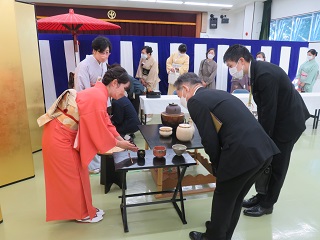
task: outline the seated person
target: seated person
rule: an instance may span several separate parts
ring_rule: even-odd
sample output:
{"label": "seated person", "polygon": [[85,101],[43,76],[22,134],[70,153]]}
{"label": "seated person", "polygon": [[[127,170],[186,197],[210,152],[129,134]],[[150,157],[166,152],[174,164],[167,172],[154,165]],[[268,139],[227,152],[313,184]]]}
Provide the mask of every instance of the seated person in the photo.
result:
{"label": "seated person", "polygon": [[[139,97],[141,96],[139,95],[144,95],[146,91],[146,89],[139,80],[135,78],[130,75],[128,75],[128,76],[130,80],[130,88],[126,90],[129,99],[133,105],[135,109],[137,114],[139,114],[140,101]],[[107,65],[108,69],[110,69],[121,65],[117,63],[115,63],[111,65]]]}
{"label": "seated person", "polygon": [[141,96],[139,95],[144,95],[146,91],[146,89],[141,83],[139,80],[129,75],[130,83],[130,87],[127,91],[128,97],[135,109],[137,114],[139,114],[140,101],[139,97]]}
{"label": "seated person", "polygon": [[112,115],[111,120],[114,125],[115,126],[118,133],[123,137],[126,135],[131,135],[135,132],[139,130],[137,126],[141,124],[140,122],[137,114],[132,104],[128,98],[124,96],[124,97],[121,98],[117,100],[113,99],[111,103],[112,103]]}
{"label": "seated person", "polygon": [[231,80],[231,87],[230,92],[231,94],[234,90],[239,89],[245,89],[249,91],[250,90],[249,87],[249,78],[247,74],[245,74],[242,79],[238,79],[233,77]]}

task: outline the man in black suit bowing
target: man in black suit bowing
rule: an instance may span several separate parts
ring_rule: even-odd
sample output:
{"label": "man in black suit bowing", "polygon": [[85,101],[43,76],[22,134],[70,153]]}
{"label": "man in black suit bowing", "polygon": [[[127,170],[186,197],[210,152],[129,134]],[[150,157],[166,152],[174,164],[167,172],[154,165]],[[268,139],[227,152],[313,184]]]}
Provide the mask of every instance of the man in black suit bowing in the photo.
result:
{"label": "man in black suit bowing", "polygon": [[[258,120],[266,132],[275,143],[282,153],[273,158],[271,165],[271,176],[269,182],[266,184],[264,192],[259,192],[251,198],[243,202],[243,207],[249,208],[243,211],[245,215],[257,217],[272,213],[274,204],[277,202],[289,165],[291,153],[294,145],[306,127],[305,122],[310,116],[308,111],[301,96],[295,89],[288,76],[283,69],[276,65],[267,62],[255,61],[246,47],[239,45],[232,45],[226,52],[223,59],[229,68],[230,74],[239,77],[244,74],[248,74],[250,80],[252,95],[257,106]],[[260,180],[256,184],[256,190],[257,184]]]}
{"label": "man in black suit bowing", "polygon": [[279,153],[278,149],[248,109],[239,99],[224,91],[204,88],[198,76],[193,73],[185,73],[178,78],[174,85],[175,86],[182,105],[188,108],[190,115],[197,127],[205,150],[209,157],[212,165],[213,171],[217,177],[216,186],[212,202],[211,221],[206,222],[206,232],[202,233],[193,231],[189,235],[191,239],[201,240],[230,240],[240,216],[242,202],[245,196],[257,178],[271,162],[274,155]]}

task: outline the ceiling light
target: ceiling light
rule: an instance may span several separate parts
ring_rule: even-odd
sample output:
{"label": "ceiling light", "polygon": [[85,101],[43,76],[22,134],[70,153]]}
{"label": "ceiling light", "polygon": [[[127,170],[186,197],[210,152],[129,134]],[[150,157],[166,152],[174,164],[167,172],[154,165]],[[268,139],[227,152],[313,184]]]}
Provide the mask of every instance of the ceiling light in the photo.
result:
{"label": "ceiling light", "polygon": [[233,7],[233,5],[223,4],[213,4],[209,3],[208,5],[210,6],[217,7],[224,7],[229,8]]}
{"label": "ceiling light", "polygon": [[200,6],[208,5],[208,3],[204,3],[190,2],[185,2],[185,4],[190,5],[200,5],[198,6],[202,5]]}
{"label": "ceiling light", "polygon": [[234,5],[223,4],[220,4],[206,3],[190,2],[185,2],[186,5],[205,6],[219,7],[223,7],[230,8]]}
{"label": "ceiling light", "polygon": [[133,1],[146,2],[156,2],[156,0],[127,0],[129,1]]}
{"label": "ceiling light", "polygon": [[183,2],[181,1],[172,1],[160,0],[155,1],[158,3],[162,3],[175,4],[183,4]]}

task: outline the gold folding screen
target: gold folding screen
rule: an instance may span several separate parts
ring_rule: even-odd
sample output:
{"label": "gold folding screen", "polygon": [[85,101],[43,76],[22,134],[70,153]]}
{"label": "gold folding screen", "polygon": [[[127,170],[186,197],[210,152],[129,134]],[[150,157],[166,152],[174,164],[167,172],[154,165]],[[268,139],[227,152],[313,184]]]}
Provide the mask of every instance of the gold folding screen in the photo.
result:
{"label": "gold folding screen", "polygon": [[36,120],[40,115],[44,114],[45,109],[44,104],[43,89],[42,84],[40,63],[39,54],[35,14],[34,5],[16,2],[15,5],[15,9],[17,25],[17,30],[19,42],[21,58],[22,70],[24,82],[27,105],[28,119],[29,123],[32,151],[33,152],[41,149],[42,128],[38,127]]}
{"label": "gold folding screen", "polygon": [[[39,63],[39,57],[37,45],[37,36],[35,30],[34,6],[28,4],[18,3],[13,0],[0,1],[0,27],[1,31],[0,38],[0,97],[1,101],[0,108],[0,187],[15,182],[35,176],[32,154],[32,147],[30,135],[29,119],[32,121],[44,112],[31,110],[39,107],[39,105],[43,105],[42,89],[38,90],[39,83],[41,87],[41,79]],[[27,104],[29,109],[29,115],[28,113]]]}

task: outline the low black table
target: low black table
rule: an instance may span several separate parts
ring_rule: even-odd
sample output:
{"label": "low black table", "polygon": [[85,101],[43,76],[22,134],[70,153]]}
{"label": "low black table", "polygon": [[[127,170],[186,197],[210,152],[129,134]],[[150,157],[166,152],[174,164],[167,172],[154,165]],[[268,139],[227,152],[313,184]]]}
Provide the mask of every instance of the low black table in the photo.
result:
{"label": "low black table", "polygon": [[[185,142],[180,141],[176,138],[175,131],[171,136],[167,137],[162,137],[159,133],[159,127],[163,126],[160,124],[151,124],[149,125],[138,125],[139,129],[146,142],[146,146],[145,149],[151,148],[152,149],[156,146],[166,146],[168,150],[168,148],[172,148],[172,145],[177,144],[182,144],[186,146],[188,150],[194,150],[194,152],[190,152],[191,156],[203,165],[207,170],[211,174],[206,175],[200,174],[193,176],[188,175],[188,182],[186,179],[183,186],[201,185],[204,184],[215,183],[216,181],[215,177],[212,174],[212,167],[210,162],[199,153],[198,154],[198,149],[204,148],[201,142],[201,138],[197,129],[195,125],[195,130],[194,135],[191,141]],[[151,172],[159,190],[170,188],[175,184],[167,179],[166,180],[162,177],[164,176],[163,169],[159,169],[157,172],[152,168]],[[186,191],[185,194],[191,194],[208,192],[212,192],[213,188],[210,187],[206,188],[195,190]]]}
{"label": "low black table", "polygon": [[172,148],[172,145],[177,144],[181,144],[185,145],[188,149],[200,149],[204,147],[201,143],[201,138],[198,131],[196,127],[195,128],[194,137],[190,140],[192,141],[184,142],[180,141],[176,138],[175,131],[171,136],[167,137],[162,137],[159,133],[159,128],[163,125],[161,124],[151,124],[147,125],[139,125],[138,127],[146,142],[150,149],[151,149],[155,146],[165,146],[168,148]]}
{"label": "low black table", "polygon": [[[146,150],[146,154],[144,159],[138,159],[136,153],[129,151],[115,153],[113,154],[115,169],[116,172],[122,173],[122,191],[121,202],[120,206],[122,217],[124,229],[125,233],[129,231],[128,227],[127,218],[127,208],[131,207],[155,204],[166,203],[172,203],[184,225],[187,223],[185,217],[184,202],[182,187],[181,183],[187,168],[192,165],[196,165],[196,161],[187,153],[185,153],[181,156],[176,156],[172,149],[167,149],[166,155],[162,158],[158,158],[154,157],[152,150]],[[165,168],[167,167],[173,167],[177,168],[177,175],[178,179],[177,184],[174,190],[159,191],[143,193],[130,194],[126,194],[126,173],[131,170],[136,170],[158,168]],[[151,202],[147,202],[132,204],[127,204],[127,198],[132,197],[137,197],[147,195],[163,194],[164,193],[173,193],[172,198],[168,200],[164,200]],[[180,202],[181,207],[180,209],[176,202]],[[177,198],[178,193],[179,193],[179,197]],[[130,159],[129,152],[131,157]]]}

